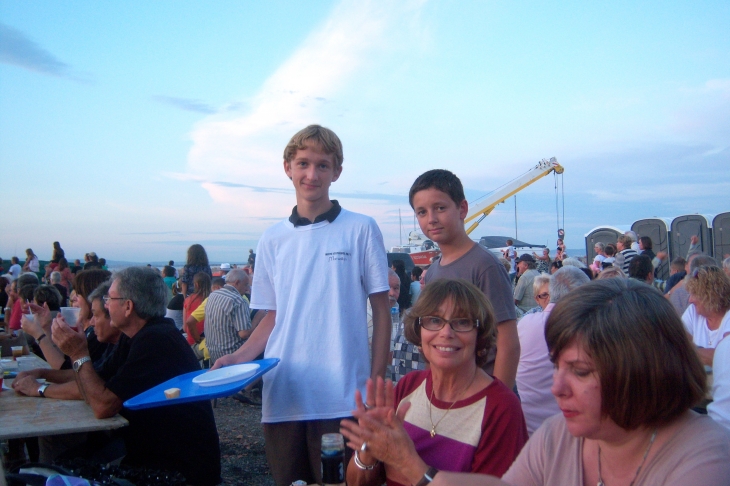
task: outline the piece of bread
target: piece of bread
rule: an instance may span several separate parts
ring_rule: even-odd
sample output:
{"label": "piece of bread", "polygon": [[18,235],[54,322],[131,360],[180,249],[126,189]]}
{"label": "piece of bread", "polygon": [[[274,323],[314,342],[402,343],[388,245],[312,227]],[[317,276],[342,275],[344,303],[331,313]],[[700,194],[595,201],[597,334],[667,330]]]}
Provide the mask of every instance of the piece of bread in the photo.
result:
{"label": "piece of bread", "polygon": [[179,398],[180,394],[180,389],[178,388],[171,388],[164,391],[165,397],[168,399]]}

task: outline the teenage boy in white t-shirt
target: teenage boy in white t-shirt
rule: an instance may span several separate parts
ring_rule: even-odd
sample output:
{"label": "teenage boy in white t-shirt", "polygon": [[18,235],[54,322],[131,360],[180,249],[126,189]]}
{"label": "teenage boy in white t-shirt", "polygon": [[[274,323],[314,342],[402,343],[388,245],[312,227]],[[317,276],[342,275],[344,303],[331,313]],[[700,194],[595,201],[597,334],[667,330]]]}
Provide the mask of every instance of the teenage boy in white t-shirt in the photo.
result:
{"label": "teenage boy in white t-shirt", "polygon": [[[218,359],[214,368],[253,360],[263,351],[266,358],[280,358],[280,364],[264,376],[262,416],[268,461],[277,486],[287,486],[296,480],[321,484],[320,457],[321,434],[339,431],[340,419],[349,417],[355,408],[354,391],[359,388],[363,393],[366,379],[385,375],[388,357],[390,337],[387,258],[381,232],[372,218],[342,209],[337,202],[329,200],[329,187],[342,173],[342,147],[339,138],[330,130],[313,124],[294,135],[284,151],[284,171],[294,184],[297,204],[289,218],[269,228],[261,237],[256,253],[256,269],[252,286],[251,308],[269,310],[246,343],[234,353]],[[373,316],[372,367],[369,354],[366,304],[369,297]]]}

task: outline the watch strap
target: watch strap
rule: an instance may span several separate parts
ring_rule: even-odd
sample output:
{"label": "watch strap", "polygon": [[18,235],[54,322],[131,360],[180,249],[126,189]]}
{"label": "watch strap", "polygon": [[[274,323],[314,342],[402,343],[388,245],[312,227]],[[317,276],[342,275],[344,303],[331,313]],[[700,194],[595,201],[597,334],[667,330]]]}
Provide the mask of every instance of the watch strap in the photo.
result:
{"label": "watch strap", "polygon": [[44,383],[42,384],[41,384],[38,390],[39,396],[45,398],[45,393],[46,389],[51,385],[48,383]]}
{"label": "watch strap", "polygon": [[434,478],[438,471],[435,467],[429,467],[427,471],[425,472],[423,478],[414,486],[425,486],[433,481]]}
{"label": "watch strap", "polygon": [[91,361],[91,358],[88,356],[86,356],[74,361],[73,366],[74,371],[78,373],[82,365],[87,362]]}

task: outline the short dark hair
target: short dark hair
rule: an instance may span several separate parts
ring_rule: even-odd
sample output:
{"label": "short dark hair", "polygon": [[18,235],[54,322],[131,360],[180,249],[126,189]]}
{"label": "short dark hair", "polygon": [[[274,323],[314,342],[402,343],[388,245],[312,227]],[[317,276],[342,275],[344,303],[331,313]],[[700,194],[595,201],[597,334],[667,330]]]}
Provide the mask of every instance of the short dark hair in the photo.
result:
{"label": "short dark hair", "polygon": [[211,279],[211,287],[213,286],[217,286],[222,288],[226,283],[225,279],[221,277],[215,277]]}
{"label": "short dark hair", "polygon": [[450,171],[441,169],[434,169],[426,172],[419,176],[414,182],[409,191],[409,203],[413,209],[413,199],[416,193],[423,190],[434,188],[449,195],[458,207],[465,198],[463,186],[459,178]]}
{"label": "short dark hair", "polygon": [[35,290],[39,287],[38,283],[29,283],[18,287],[18,293],[20,297],[23,301],[29,301],[33,300]]}
{"label": "short dark hair", "polygon": [[641,254],[636,256],[630,261],[628,269],[629,277],[645,282],[648,276],[653,273],[653,266],[651,258],[649,256]]}
{"label": "short dark hair", "polygon": [[423,269],[420,267],[416,266],[412,269],[411,274],[411,275],[417,279],[421,279],[420,278],[423,273]]}
{"label": "short dark hair", "polygon": [[122,298],[131,300],[134,305],[133,309],[137,316],[146,320],[156,317],[164,317],[166,313],[168,288],[158,271],[148,267],[128,267],[116,273],[113,278],[117,283],[117,290]]}
{"label": "short dark hair", "polygon": [[37,304],[41,306],[45,303],[48,305],[49,310],[54,311],[59,311],[63,299],[58,289],[52,285],[40,285],[35,290],[33,294],[33,299]]}
{"label": "short dark hair", "polygon": [[429,315],[435,315],[443,302],[450,299],[453,303],[455,315],[479,320],[475,352],[475,359],[477,366],[481,367],[486,363],[488,358],[487,354],[493,343],[496,335],[496,321],[492,305],[481,290],[465,279],[437,279],[425,287],[416,303],[405,316],[404,327],[406,339],[417,346],[421,346],[421,330],[418,318]]}
{"label": "short dark hair", "polygon": [[174,277],[175,275],[175,270],[172,266],[166,265],[168,266],[164,266],[163,271],[163,275],[166,277]]}
{"label": "short dark hair", "polygon": [[647,236],[641,236],[640,238],[639,236],[639,241],[643,247],[644,250],[649,250],[653,248],[653,244],[651,238]]}
{"label": "short dark hair", "polygon": [[40,283],[38,278],[36,274],[28,272],[29,273],[24,273],[19,276],[17,280],[17,288],[19,289],[24,286],[30,284],[36,285],[36,287]]}
{"label": "short dark hair", "polygon": [[612,244],[609,244],[605,246],[604,251],[605,255],[610,257],[615,255],[616,251],[616,247]]}
{"label": "short dark hair", "polygon": [[548,318],[545,329],[545,336],[552,361],[556,363],[562,351],[577,342],[593,361],[600,380],[602,414],[626,430],[634,430],[641,426],[655,427],[667,424],[696,404],[704,397],[706,384],[705,371],[677,313],[671,304],[650,285],[630,279],[606,279],[592,281],[570,293],[558,302]]}

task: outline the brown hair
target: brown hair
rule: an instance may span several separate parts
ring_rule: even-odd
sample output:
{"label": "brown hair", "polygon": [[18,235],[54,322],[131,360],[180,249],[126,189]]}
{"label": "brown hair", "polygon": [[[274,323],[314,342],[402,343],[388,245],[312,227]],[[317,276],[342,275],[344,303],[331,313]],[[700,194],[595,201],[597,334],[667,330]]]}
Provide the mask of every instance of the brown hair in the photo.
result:
{"label": "brown hair", "polygon": [[294,158],[298,150],[306,149],[308,143],[313,143],[326,153],[334,156],[335,169],[341,168],[343,161],[343,150],[341,142],[338,136],[330,129],[317,125],[310,125],[295,134],[291,139],[285,148],[283,156],[286,162],[291,162]]}
{"label": "brown hair", "polygon": [[704,398],[706,383],[705,371],[679,317],[673,307],[662,295],[649,285],[630,279],[608,279],[593,281],[571,292],[558,302],[546,322],[545,335],[551,359],[555,363],[563,350],[575,343],[579,343],[594,362],[600,380],[602,414],[609,417],[619,426],[627,430],[633,430],[641,426],[654,427],[667,424]]}
{"label": "brown hair", "polygon": [[712,312],[725,313],[730,309],[730,278],[718,267],[713,265],[711,266],[701,266],[695,269],[691,274],[686,283],[686,290],[695,298],[701,302],[702,306]]}
{"label": "brown hair", "polygon": [[477,366],[482,367],[487,361],[487,353],[495,340],[495,318],[492,306],[481,290],[465,279],[439,279],[428,284],[421,293],[416,303],[405,316],[404,321],[405,336],[407,340],[416,345],[421,347],[421,340],[419,318],[430,315],[437,315],[439,307],[448,299],[453,302],[455,316],[479,320],[475,351],[475,359]]}
{"label": "brown hair", "polygon": [[193,279],[194,289],[194,293],[201,296],[202,298],[206,298],[210,295],[211,291],[211,277],[207,273],[203,272],[199,272],[194,275]]}
{"label": "brown hair", "polygon": [[110,271],[99,269],[89,269],[78,272],[74,277],[73,286],[77,296],[88,302],[89,306],[89,315],[84,317],[91,320],[91,304],[88,300],[89,295],[100,285],[106,281],[112,276]]}

